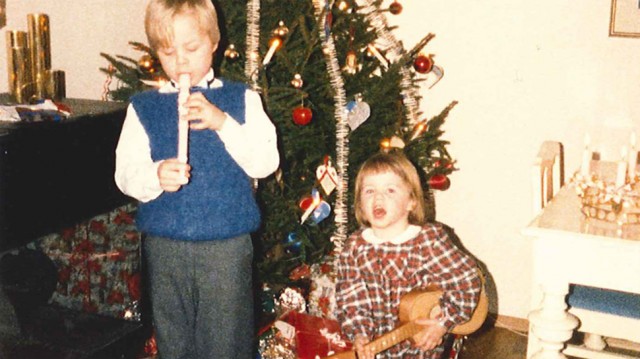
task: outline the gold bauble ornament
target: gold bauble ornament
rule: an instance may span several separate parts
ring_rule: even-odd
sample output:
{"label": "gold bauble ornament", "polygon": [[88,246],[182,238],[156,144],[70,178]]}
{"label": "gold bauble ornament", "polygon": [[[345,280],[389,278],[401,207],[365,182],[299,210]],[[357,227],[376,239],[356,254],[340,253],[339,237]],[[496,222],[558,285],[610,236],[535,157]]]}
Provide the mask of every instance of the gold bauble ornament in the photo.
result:
{"label": "gold bauble ornament", "polygon": [[157,61],[154,57],[149,54],[143,54],[138,61],[138,67],[143,73],[147,74],[151,74],[155,72],[156,72],[157,65]]}
{"label": "gold bauble ornament", "polygon": [[348,1],[344,0],[341,0],[336,3],[336,7],[341,11],[348,12],[351,8],[351,7]]}
{"label": "gold bauble ornament", "polygon": [[300,74],[296,73],[290,83],[294,88],[299,89],[303,87],[304,82]]}
{"label": "gold bauble ornament", "polygon": [[285,25],[283,21],[279,21],[278,26],[277,28],[273,30],[272,34],[275,36],[281,37],[281,38],[285,37],[288,33],[289,32],[289,28]]}
{"label": "gold bauble ornament", "polygon": [[230,44],[225,51],[224,54],[225,57],[230,60],[235,60],[240,56],[238,51],[236,49],[234,44]]}
{"label": "gold bauble ornament", "polygon": [[345,65],[343,69],[346,73],[354,75],[358,70],[359,67],[357,61],[357,55],[355,51],[351,50],[347,52],[346,56]]}
{"label": "gold bauble ornament", "polygon": [[369,46],[364,50],[364,56],[367,60],[371,60],[375,58],[374,52],[371,50]]}

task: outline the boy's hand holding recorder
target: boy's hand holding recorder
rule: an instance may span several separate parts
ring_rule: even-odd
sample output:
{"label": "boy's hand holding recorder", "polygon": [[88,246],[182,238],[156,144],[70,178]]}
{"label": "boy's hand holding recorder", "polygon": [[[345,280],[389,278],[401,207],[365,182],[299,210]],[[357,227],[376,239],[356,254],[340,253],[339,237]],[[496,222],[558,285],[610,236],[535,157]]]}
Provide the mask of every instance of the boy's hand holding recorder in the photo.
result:
{"label": "boy's hand holding recorder", "polygon": [[209,102],[201,92],[190,93],[191,79],[189,74],[181,74],[179,78],[179,84],[178,107],[179,111],[178,132],[178,153],[177,158],[165,160],[158,168],[158,175],[162,189],[169,192],[174,192],[180,189],[181,186],[187,184],[189,181],[191,167],[188,164],[188,135],[189,129],[200,130],[209,129],[214,131],[221,129],[226,118],[226,114],[217,107]]}

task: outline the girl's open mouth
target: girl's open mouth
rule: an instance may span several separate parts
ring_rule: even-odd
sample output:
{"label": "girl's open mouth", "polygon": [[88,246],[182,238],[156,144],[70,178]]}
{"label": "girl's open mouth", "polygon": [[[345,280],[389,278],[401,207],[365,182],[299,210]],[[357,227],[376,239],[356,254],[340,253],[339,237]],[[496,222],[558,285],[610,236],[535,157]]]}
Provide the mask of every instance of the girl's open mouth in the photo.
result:
{"label": "girl's open mouth", "polygon": [[376,207],[375,209],[374,207],[373,213],[374,217],[379,218],[383,217],[386,215],[386,211],[384,208],[380,207]]}

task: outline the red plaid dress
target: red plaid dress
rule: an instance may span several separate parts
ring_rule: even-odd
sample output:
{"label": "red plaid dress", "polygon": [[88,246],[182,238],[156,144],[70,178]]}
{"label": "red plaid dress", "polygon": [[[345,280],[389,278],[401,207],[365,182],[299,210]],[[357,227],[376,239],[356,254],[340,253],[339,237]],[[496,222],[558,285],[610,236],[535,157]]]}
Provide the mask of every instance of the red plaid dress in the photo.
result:
{"label": "red plaid dress", "polygon": [[[399,305],[401,297],[415,289],[435,285],[443,290],[441,305],[443,312],[442,324],[449,330],[454,326],[469,319],[478,301],[481,287],[481,282],[476,271],[476,264],[473,259],[456,248],[440,224],[427,224],[422,227],[410,226],[401,240],[389,242],[366,240],[372,233],[370,229],[361,230],[351,235],[338,259],[337,270],[337,318],[341,323],[343,332],[351,341],[358,335],[365,335],[372,339],[381,336],[398,326]],[[379,354],[376,358],[415,358],[432,359],[439,358],[443,350],[442,346],[430,352],[423,352],[411,346],[410,341],[405,341]]]}

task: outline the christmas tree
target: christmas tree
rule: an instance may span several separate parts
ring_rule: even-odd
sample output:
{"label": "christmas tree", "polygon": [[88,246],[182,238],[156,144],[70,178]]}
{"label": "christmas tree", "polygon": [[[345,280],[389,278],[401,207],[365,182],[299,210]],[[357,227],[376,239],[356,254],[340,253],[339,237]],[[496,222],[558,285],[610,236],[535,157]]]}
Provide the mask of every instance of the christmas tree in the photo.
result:
{"label": "christmas tree", "polygon": [[[255,236],[258,281],[262,284],[264,312],[271,312],[280,294],[286,288],[298,289],[306,296],[319,264],[325,264],[331,277],[331,260],[356,225],[353,215],[353,179],[361,163],[375,152],[382,150],[402,150],[412,160],[423,176],[425,189],[447,189],[449,184],[447,176],[455,169],[441,127],[455,101],[431,119],[425,119],[419,109],[419,82],[429,78],[434,84],[442,75],[441,68],[422,52],[434,35],[428,34],[410,50],[405,50],[386,22],[386,16],[403,10],[397,0],[384,9],[380,0],[339,1],[315,0],[250,0],[245,3],[234,1],[214,1],[220,16],[222,39],[214,66],[218,76],[246,82],[262,94],[265,109],[278,129],[281,168],[272,176],[259,182],[256,193],[263,213],[263,226]],[[110,99],[125,100],[133,93],[149,88],[162,79],[162,71],[151,50],[143,44],[131,43],[143,55],[138,59],[103,54],[110,66],[102,69],[110,79],[118,79],[117,88],[108,93]],[[329,315],[330,304],[313,302],[314,312]]]}

